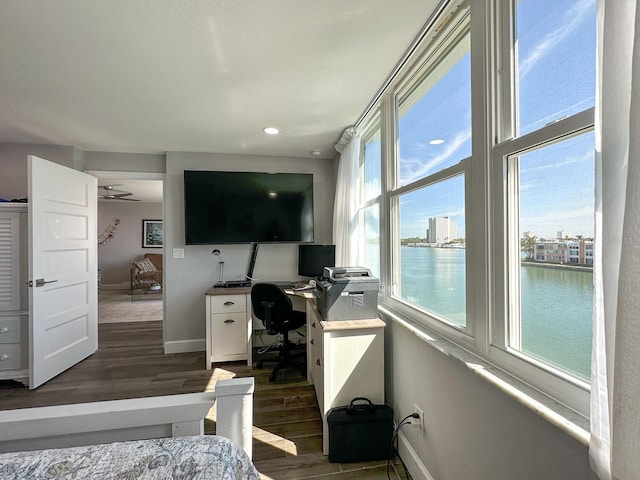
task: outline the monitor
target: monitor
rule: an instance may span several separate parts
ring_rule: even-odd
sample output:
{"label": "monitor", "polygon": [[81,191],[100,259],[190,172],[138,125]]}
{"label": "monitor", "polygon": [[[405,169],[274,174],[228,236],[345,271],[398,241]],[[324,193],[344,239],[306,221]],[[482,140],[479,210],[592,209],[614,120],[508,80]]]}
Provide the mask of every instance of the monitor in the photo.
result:
{"label": "monitor", "polygon": [[335,267],[335,245],[302,244],[298,246],[298,275],[304,277],[322,277],[324,267]]}
{"label": "monitor", "polygon": [[313,184],[313,175],[302,173],[278,173],[184,170],[184,181],[185,244],[190,245],[200,244],[211,245],[230,243],[312,243],[314,239]]}

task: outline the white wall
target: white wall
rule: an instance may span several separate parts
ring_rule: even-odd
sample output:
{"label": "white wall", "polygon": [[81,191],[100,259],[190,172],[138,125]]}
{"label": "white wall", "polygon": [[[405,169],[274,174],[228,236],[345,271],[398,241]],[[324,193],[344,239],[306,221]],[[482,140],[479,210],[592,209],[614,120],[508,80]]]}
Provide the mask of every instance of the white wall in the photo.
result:
{"label": "white wall", "polygon": [[427,344],[401,325],[388,320],[385,330],[385,358],[386,398],[393,403],[396,418],[401,418],[413,412],[415,404],[424,411],[424,435],[408,426],[402,429],[423,464],[435,480],[514,480],[598,480],[589,467],[587,448],[540,416],[505,394],[456,360],[446,356]]}
{"label": "white wall", "polygon": [[0,143],[0,198],[6,199],[23,198],[28,196],[27,173],[27,155],[34,155],[42,158],[68,167],[77,169],[80,162],[81,152],[72,146],[27,144]]}
{"label": "white wall", "polygon": [[[212,248],[219,248],[224,262],[225,280],[237,279],[246,272],[250,253],[250,245],[185,246],[184,241],[183,181],[183,170],[213,170],[314,173],[314,218],[316,243],[332,243],[333,202],[335,190],[334,162],[327,160],[248,156],[204,153],[167,153],[164,195],[165,214],[164,218],[165,238],[165,349],[172,351],[178,350],[204,349],[205,327],[205,309],[204,292],[216,282],[218,277],[217,258],[211,255]],[[261,244],[254,272],[254,277],[263,280],[291,280],[297,278],[297,244]],[[173,248],[184,249],[185,259],[172,259]]]}
{"label": "white wall", "polygon": [[117,227],[115,234],[106,244],[98,248],[98,267],[102,272],[102,284],[118,284],[130,281],[131,260],[142,259],[145,253],[163,253],[163,249],[142,247],[142,220],[147,219],[157,220],[162,219],[162,203],[134,202],[99,200],[98,205],[98,236],[109,226],[114,217],[120,219],[120,223]]}
{"label": "white wall", "polygon": [[83,154],[82,170],[114,171],[133,172],[156,173],[164,173],[165,169],[165,154],[145,154],[110,152],[85,151]]}

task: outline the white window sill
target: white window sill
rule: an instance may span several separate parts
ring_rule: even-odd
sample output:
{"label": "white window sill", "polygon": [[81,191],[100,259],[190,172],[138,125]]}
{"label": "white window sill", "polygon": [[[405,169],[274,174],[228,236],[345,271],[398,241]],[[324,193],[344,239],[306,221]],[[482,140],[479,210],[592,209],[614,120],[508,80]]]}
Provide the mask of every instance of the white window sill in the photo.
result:
{"label": "white window sill", "polygon": [[378,306],[381,315],[409,330],[415,335],[446,356],[459,361],[470,370],[484,379],[524,406],[542,417],[584,445],[588,447],[590,435],[588,419],[539,391],[533,388],[483,359],[462,348],[443,337],[430,331],[425,327],[409,319],[403,317],[382,306]]}

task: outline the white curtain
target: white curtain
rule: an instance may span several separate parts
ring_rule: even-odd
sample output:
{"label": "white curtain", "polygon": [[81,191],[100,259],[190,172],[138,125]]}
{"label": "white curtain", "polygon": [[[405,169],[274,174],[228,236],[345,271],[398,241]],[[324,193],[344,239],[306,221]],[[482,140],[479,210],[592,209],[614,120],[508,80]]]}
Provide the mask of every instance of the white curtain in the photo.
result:
{"label": "white curtain", "polygon": [[333,234],[336,247],[336,266],[350,266],[356,259],[357,246],[356,229],[357,224],[356,213],[356,204],[358,196],[358,171],[360,144],[360,136],[354,126],[346,129],[339,141],[335,146],[340,155],[337,177],[333,222]]}
{"label": "white curtain", "polygon": [[592,468],[602,480],[623,480],[640,479],[640,174],[640,38],[640,11],[635,0],[598,0],[598,40],[596,114],[596,223],[594,326],[593,333],[590,460]]}

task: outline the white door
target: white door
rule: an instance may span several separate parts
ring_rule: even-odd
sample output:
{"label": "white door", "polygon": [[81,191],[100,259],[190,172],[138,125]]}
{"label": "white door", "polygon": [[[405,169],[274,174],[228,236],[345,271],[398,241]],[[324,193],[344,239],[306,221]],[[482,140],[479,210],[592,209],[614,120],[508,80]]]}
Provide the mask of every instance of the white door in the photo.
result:
{"label": "white door", "polygon": [[97,179],[90,175],[30,155],[28,159],[29,205],[28,215],[29,247],[29,333],[30,341],[29,364],[30,388],[35,388],[92,354],[97,350]]}

